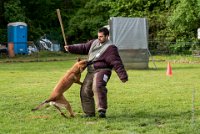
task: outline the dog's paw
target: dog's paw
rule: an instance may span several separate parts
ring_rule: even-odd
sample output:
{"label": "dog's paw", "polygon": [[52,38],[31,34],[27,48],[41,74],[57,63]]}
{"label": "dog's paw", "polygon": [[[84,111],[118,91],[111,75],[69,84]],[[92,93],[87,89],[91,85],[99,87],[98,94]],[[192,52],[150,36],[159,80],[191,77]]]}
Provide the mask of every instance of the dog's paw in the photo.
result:
{"label": "dog's paw", "polygon": [[31,109],[31,111],[36,111],[38,109],[33,108],[35,109]]}
{"label": "dog's paw", "polygon": [[65,118],[67,118],[67,116],[63,113],[60,114]]}
{"label": "dog's paw", "polygon": [[71,114],[70,117],[75,117],[75,115],[73,114]]}

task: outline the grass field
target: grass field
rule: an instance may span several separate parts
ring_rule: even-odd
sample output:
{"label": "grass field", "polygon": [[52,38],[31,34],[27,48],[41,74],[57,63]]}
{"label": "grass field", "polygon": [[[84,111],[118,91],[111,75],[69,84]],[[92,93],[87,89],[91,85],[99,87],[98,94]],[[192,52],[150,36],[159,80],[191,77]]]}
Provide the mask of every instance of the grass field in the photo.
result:
{"label": "grass field", "polygon": [[[199,58],[183,57],[171,57],[157,56],[156,59],[157,70],[152,69],[154,64],[150,63],[150,69],[146,70],[128,70],[129,80],[127,83],[122,83],[114,71],[108,85],[108,104],[107,119],[101,119],[97,117],[89,119],[81,118],[82,112],[79,95],[79,90],[80,86],[75,84],[64,94],[70,102],[76,115],[76,118],[68,118],[66,119],[59,115],[54,107],[50,107],[34,112],[30,110],[49,96],[53,88],[59,79],[65,72],[76,61],[72,60],[68,60],[51,62],[12,62],[0,63],[0,134],[60,134],[64,133],[77,134],[159,134],[200,134],[200,71]],[[171,77],[165,75],[166,73],[167,61],[171,61],[173,76]],[[82,81],[86,73],[85,71],[82,76]]]}

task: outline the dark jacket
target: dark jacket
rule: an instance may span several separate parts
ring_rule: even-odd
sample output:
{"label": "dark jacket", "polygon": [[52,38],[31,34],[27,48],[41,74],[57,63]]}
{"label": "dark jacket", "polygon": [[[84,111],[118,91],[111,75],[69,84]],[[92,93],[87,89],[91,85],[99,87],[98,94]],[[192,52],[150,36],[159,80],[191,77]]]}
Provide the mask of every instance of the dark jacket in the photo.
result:
{"label": "dark jacket", "polygon": [[[93,65],[95,70],[107,68],[112,69],[114,69],[118,75],[121,81],[122,80],[128,80],[128,76],[121,59],[118,52],[118,48],[114,45],[110,45],[105,52],[99,57],[97,61],[95,61]],[[79,44],[73,45],[69,45],[68,50],[70,53],[81,54],[88,54],[89,51],[92,44],[94,40],[92,40],[86,43]]]}

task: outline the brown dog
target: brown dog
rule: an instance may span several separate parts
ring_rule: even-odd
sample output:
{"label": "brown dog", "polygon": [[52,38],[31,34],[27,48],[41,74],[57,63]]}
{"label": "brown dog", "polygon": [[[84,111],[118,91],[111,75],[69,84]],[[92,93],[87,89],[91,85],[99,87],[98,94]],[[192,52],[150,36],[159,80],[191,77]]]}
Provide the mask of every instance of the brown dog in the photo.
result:
{"label": "brown dog", "polygon": [[70,88],[73,83],[77,83],[81,85],[83,84],[80,82],[81,74],[87,66],[87,62],[86,60],[82,60],[78,59],[78,61],[74,64],[72,68],[68,70],[66,74],[62,77],[55,87],[50,96],[49,99],[46,100],[42,103],[40,104],[35,108],[31,110],[33,111],[37,110],[41,108],[46,104],[50,103],[50,105],[54,105],[59,111],[62,116],[66,117],[64,113],[61,111],[60,107],[64,107],[68,110],[71,117],[74,117],[74,114],[72,110],[71,106],[64,96],[63,94],[66,90]]}

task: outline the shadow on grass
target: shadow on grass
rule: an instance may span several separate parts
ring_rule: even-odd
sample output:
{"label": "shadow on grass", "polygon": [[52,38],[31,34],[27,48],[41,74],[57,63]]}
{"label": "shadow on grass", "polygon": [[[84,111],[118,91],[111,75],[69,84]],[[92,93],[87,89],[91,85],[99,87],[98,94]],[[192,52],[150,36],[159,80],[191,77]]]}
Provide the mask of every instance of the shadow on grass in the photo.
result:
{"label": "shadow on grass", "polygon": [[189,109],[188,111],[178,112],[158,112],[152,113],[154,112],[149,112],[143,111],[135,113],[125,113],[117,115],[110,115],[110,117],[108,119],[113,122],[114,121],[120,122],[122,124],[130,124],[131,126],[135,126],[139,131],[143,129],[140,128],[145,128],[142,130],[146,131],[144,130],[148,131],[150,127],[151,128],[154,127],[156,132],[156,128],[163,128],[168,131],[169,130],[176,131],[182,131],[186,133],[190,133],[199,134],[200,132],[199,126],[199,122],[200,122],[196,116],[196,118],[193,122],[192,117],[192,113]]}
{"label": "shadow on grass", "polygon": [[191,115],[192,115],[191,111],[188,111],[176,113],[167,112],[151,113],[143,111],[135,113],[126,113],[115,115],[109,115],[108,118],[110,120],[116,120],[120,122],[133,122],[138,123],[139,126],[146,126],[153,123],[160,125],[161,124],[165,124],[166,121],[171,121],[178,122],[187,121],[191,119]]}

